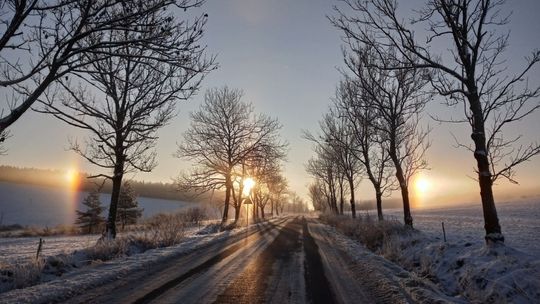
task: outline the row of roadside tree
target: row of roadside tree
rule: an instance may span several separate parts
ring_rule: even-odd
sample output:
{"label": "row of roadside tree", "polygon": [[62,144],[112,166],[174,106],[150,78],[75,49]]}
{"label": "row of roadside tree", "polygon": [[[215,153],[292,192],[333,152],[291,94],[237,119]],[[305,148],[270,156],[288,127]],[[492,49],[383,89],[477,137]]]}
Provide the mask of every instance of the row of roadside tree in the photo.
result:
{"label": "row of roadside tree", "polygon": [[523,69],[514,74],[509,71],[506,61],[514,58],[505,54],[510,36],[500,31],[510,19],[503,12],[506,8],[505,1],[429,1],[408,21],[400,16],[397,0],[344,0],[333,9],[335,14],[328,19],[342,34],[344,67],[340,70],[343,75],[329,111],[320,122],[320,130],[316,135],[306,131],[305,137],[314,143],[315,157],[308,162],[307,171],[315,178],[308,191],[316,209],[329,209],[335,213],[343,213],[344,197],[349,193],[352,216],[355,217],[355,187],[361,179],[368,179],[374,190],[379,220],[383,220],[382,199],[394,190],[400,190],[402,200],[405,226],[413,226],[409,200],[409,182],[415,173],[427,167],[425,153],[430,144],[428,139],[429,127],[422,127],[422,116],[426,105],[439,99],[449,107],[464,109],[464,118],[434,118],[439,122],[469,124],[472,142],[468,144],[457,139],[459,145],[469,150],[476,161],[476,177],[480,190],[487,242],[504,242],[492,192],[495,182],[503,178],[515,184],[515,167],[540,153],[540,143],[522,143],[521,136],[505,137],[504,130],[535,112],[539,108],[540,86],[530,87],[526,76],[540,60],[540,52],[535,51],[525,61]]}

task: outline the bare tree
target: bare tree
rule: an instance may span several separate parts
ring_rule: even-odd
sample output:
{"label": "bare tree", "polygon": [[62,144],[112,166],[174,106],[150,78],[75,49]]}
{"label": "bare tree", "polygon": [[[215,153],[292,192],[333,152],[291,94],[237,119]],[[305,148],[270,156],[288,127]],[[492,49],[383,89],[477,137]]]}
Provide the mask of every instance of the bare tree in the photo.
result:
{"label": "bare tree", "polygon": [[[477,163],[477,171],[485,223],[486,242],[504,242],[497,214],[492,188],[494,182],[501,176],[514,183],[514,167],[540,153],[540,144],[518,145],[519,136],[508,139],[503,136],[503,131],[507,125],[524,119],[539,108],[537,98],[540,94],[540,85],[533,88],[528,87],[527,74],[540,60],[540,51],[536,50],[526,60],[525,67],[519,72],[513,75],[508,72],[504,53],[508,46],[509,33],[500,33],[496,31],[509,22],[508,14],[503,13],[505,1],[478,0],[474,1],[456,0],[430,0],[408,25],[399,17],[397,11],[397,2],[393,0],[376,0],[368,2],[357,0],[344,0],[348,11],[336,9],[338,17],[332,19],[334,24],[345,32],[347,38],[374,47],[394,47],[400,56],[396,59],[400,61],[399,69],[412,67],[432,69],[436,73],[431,79],[432,86],[446,99],[449,106],[462,106],[465,112],[465,119],[450,121],[467,123],[471,126],[473,146],[465,145],[472,151]],[[409,27],[415,23],[425,25],[428,30],[423,44]],[[430,46],[441,41],[449,46],[444,53],[437,53]]]}
{"label": "bare tree", "polygon": [[[337,185],[339,189],[340,202],[339,213],[343,215],[344,200],[344,196],[347,191],[350,195],[350,206],[353,219],[356,217],[355,198],[355,185],[359,182],[363,169],[358,159],[354,154],[355,136],[346,118],[334,109],[330,109],[330,113],[326,114],[320,123],[321,134],[317,137],[305,131],[305,138],[318,143],[320,147],[328,149],[326,152],[334,156],[337,172]],[[343,184],[347,181],[347,185]],[[325,142],[326,144],[319,144]]]}
{"label": "bare tree", "polygon": [[306,203],[297,193],[293,192],[292,191],[289,195],[290,200],[289,201],[287,205],[287,208],[289,212],[298,213],[305,213],[309,211]]}
{"label": "bare tree", "polygon": [[312,202],[312,204],[315,210],[325,212],[327,207],[327,206],[324,199],[326,196],[325,191],[325,187],[321,181],[319,180],[321,179],[315,179],[308,187],[308,194]]}
{"label": "bare tree", "polygon": [[254,209],[254,219],[259,217],[259,212],[260,210],[260,215],[264,220],[265,216],[265,209],[268,203],[271,203],[272,215],[274,210],[274,205],[277,200],[281,199],[287,188],[286,181],[282,174],[282,168],[280,162],[282,158],[276,159],[270,158],[261,158],[256,162],[252,163],[251,166],[249,175],[257,181],[252,191],[252,195],[254,206],[258,208],[259,210]]}
{"label": "bare tree", "polygon": [[[350,129],[352,137],[354,143],[350,146],[352,150],[352,155],[363,165],[364,173],[374,188],[378,218],[381,222],[384,218],[382,208],[382,198],[392,192],[395,188],[395,184],[391,178],[392,174],[391,158],[381,138],[380,132],[375,128],[372,122],[376,119],[376,110],[368,105],[368,99],[361,89],[357,82],[346,76],[340,83],[338,87],[334,105],[339,116],[345,118]],[[340,140],[338,137],[334,140]]]}
{"label": "bare tree", "polygon": [[344,51],[345,62],[350,71],[354,74],[365,101],[363,106],[374,110],[370,124],[377,133],[393,164],[397,181],[401,191],[405,224],[412,227],[413,222],[410,210],[409,191],[409,182],[411,177],[420,170],[427,168],[427,163],[424,158],[425,152],[429,146],[427,139],[429,129],[423,131],[420,127],[420,115],[431,96],[422,90],[427,85],[429,76],[426,71],[411,67],[404,69],[400,68],[392,49],[374,49],[370,46],[360,47],[353,42],[348,45],[350,52]]}
{"label": "bare tree", "polygon": [[[0,87],[4,88],[6,103],[1,105],[0,122],[0,135],[35,103],[52,83],[72,73],[81,72],[96,61],[114,54],[117,48],[126,45],[145,47],[152,47],[154,39],[169,35],[164,31],[156,31],[156,24],[150,24],[145,16],[176,6],[184,9],[202,4],[203,0],[136,0],[132,1],[116,0],[91,1],[87,0],[7,0],[0,3],[0,69]],[[115,35],[113,39],[105,38],[112,29],[118,32],[128,32],[132,35]],[[103,39],[88,39],[92,37],[103,37]]]}
{"label": "bare tree", "polygon": [[279,215],[279,208],[283,203],[288,190],[288,184],[286,179],[282,173],[273,176],[269,183],[269,191],[271,195],[270,199],[271,207],[271,215],[272,217],[276,211],[276,215]]}
{"label": "bare tree", "polygon": [[244,200],[244,196],[245,181],[249,180],[250,178],[254,180],[255,184],[250,193],[254,205],[253,212],[253,219],[259,219],[259,210],[263,219],[264,217],[264,209],[267,203],[271,201],[272,195],[270,188],[274,179],[281,174],[281,162],[285,159],[286,155],[285,151],[286,145],[278,141],[279,137],[270,137],[260,142],[259,147],[246,156],[240,165],[236,166],[234,174],[233,186],[231,190],[235,212],[235,223],[239,219],[241,207]]}
{"label": "bare tree", "polygon": [[323,185],[322,190],[325,196],[328,209],[335,214],[339,213],[337,205],[337,192],[338,174],[335,162],[335,155],[328,152],[332,149],[327,147],[330,143],[322,142],[323,143],[317,142],[314,147],[315,157],[310,159],[306,165],[306,171],[318,181],[319,181],[319,185]]}
{"label": "bare tree", "polygon": [[[114,238],[116,233],[117,206],[124,174],[137,171],[150,172],[156,165],[156,154],[153,149],[157,140],[157,130],[168,122],[175,114],[175,106],[178,101],[188,99],[197,89],[203,76],[213,67],[213,61],[204,59],[204,48],[200,48],[198,44],[206,19],[203,15],[186,28],[186,22],[177,22],[167,11],[159,11],[145,16],[138,21],[154,28],[146,34],[113,29],[106,34],[100,33],[87,36],[89,40],[116,40],[119,35],[125,40],[142,39],[147,35],[154,37],[151,47],[139,47],[135,45],[126,45],[116,48],[113,56],[97,60],[102,55],[91,53],[80,54],[86,60],[92,62],[85,71],[76,73],[78,81],[62,79],[58,81],[61,90],[47,91],[40,100],[44,107],[38,111],[51,114],[70,125],[90,131],[92,135],[83,145],[76,141],[71,142],[71,148],[89,162],[109,172],[94,176],[112,179],[112,191],[107,224],[107,237]],[[167,35],[153,36],[156,31],[167,33]],[[83,84],[89,85],[91,89],[85,88]]]}
{"label": "bare tree", "polygon": [[[191,126],[183,135],[183,142],[179,144],[176,156],[194,161],[198,164],[194,170],[180,177],[177,181],[182,188],[196,190],[201,193],[216,189],[225,188],[225,194],[222,224],[225,224],[228,219],[229,208],[236,178],[242,179],[245,175],[246,165],[254,156],[258,155],[272,144],[276,150],[282,149],[287,145],[280,141],[278,132],[282,128],[278,121],[261,114],[256,116],[252,104],[240,101],[244,93],[240,90],[224,87],[211,89],[206,92],[204,101],[199,110],[191,114]],[[237,210],[234,218],[237,222],[242,201],[238,199],[238,204],[233,205]]]}

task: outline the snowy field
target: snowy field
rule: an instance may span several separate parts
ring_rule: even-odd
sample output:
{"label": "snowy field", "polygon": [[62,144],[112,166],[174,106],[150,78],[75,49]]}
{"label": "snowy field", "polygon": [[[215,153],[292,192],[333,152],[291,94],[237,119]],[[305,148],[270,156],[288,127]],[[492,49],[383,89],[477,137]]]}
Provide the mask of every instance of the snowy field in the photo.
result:
{"label": "snowy field", "polygon": [[[87,192],[72,192],[67,189],[44,187],[29,185],[0,182],[0,225],[6,225],[17,224],[25,226],[49,227],[53,227],[57,225],[71,225],[75,222],[76,216],[75,210],[83,210],[87,208],[82,204],[83,199],[87,196]],[[186,208],[200,206],[199,204],[181,201],[177,201],[143,197],[138,197],[139,206],[143,209],[143,218],[150,217],[158,213],[176,212]],[[106,205],[110,198],[110,194],[101,194],[100,198],[103,205]]]}
{"label": "snowy field", "polygon": [[[474,243],[483,243],[484,232],[483,227],[483,219],[480,205],[455,208],[423,210],[413,210],[414,224],[416,228],[435,238],[442,239],[442,233],[441,222],[444,222],[448,241],[462,241]],[[537,238],[537,234],[540,229],[540,202],[518,202],[514,203],[499,203],[498,208],[501,224],[507,245],[536,257],[540,258],[540,244]],[[0,263],[7,263],[26,260],[30,257],[35,256],[39,241],[39,237],[24,237],[22,238],[0,238]],[[99,237],[98,235],[85,235],[83,236],[58,236],[44,237],[45,242],[43,246],[42,255],[49,256],[70,252],[93,245]],[[401,210],[385,210],[385,214],[401,219]],[[374,216],[373,211],[369,213]]]}
{"label": "snowy field", "polygon": [[[447,237],[448,241],[457,241],[459,240],[474,243],[482,243],[485,234],[483,226],[483,218],[480,202],[476,205],[441,209],[412,210],[414,227],[424,232],[429,235],[442,240],[443,236],[441,222],[444,222]],[[498,213],[502,230],[506,240],[506,245],[534,256],[540,258],[540,245],[537,234],[540,232],[540,201],[521,202],[513,202],[499,203],[497,206]],[[402,220],[402,211],[396,209],[385,211],[386,214],[393,216],[399,220]],[[375,215],[372,211],[370,214]]]}
{"label": "snowy field", "polygon": [[[46,303],[57,302],[61,299],[65,299],[71,295],[79,293],[84,290],[116,280],[120,276],[137,271],[147,271],[148,268],[160,263],[164,263],[176,259],[180,256],[194,251],[208,244],[216,244],[230,240],[234,241],[246,236],[246,227],[237,229],[201,235],[196,234],[198,229],[187,231],[185,239],[179,244],[168,247],[147,250],[146,252],[104,262],[97,262],[90,265],[65,274],[61,277],[47,278],[38,285],[22,289],[17,289],[5,292],[0,298],[0,303]],[[256,226],[266,227],[271,223],[287,220],[278,216],[266,222],[254,224],[249,227]],[[86,241],[80,239],[82,245]]]}
{"label": "snowy field", "polygon": [[[0,238],[0,264],[9,264],[25,262],[35,257],[39,242],[40,237],[18,237],[14,238],[10,237]],[[81,249],[91,247],[96,244],[101,235],[96,234],[94,235],[68,236],[57,236],[41,237],[44,241],[40,255],[44,257],[53,256],[61,254],[68,254]],[[198,227],[186,228],[185,233],[185,238],[195,237],[199,229]],[[215,223],[217,221],[209,220],[205,224]],[[121,232],[119,236],[124,235]]]}
{"label": "snowy field", "polygon": [[[12,264],[16,262],[20,263],[28,260],[32,257],[35,257],[39,242],[40,237],[19,237],[17,238],[0,238],[0,264]],[[43,237],[44,243],[43,243],[41,255],[44,256],[52,256],[65,253],[67,254],[79,249],[90,247],[96,243],[100,235],[84,235],[80,236],[57,236]]]}

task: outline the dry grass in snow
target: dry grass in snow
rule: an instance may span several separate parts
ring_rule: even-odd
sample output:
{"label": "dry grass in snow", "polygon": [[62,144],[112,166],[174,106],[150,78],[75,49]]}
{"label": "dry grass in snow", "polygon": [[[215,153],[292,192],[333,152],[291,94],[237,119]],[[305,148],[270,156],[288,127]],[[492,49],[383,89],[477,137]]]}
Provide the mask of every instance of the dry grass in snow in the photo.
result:
{"label": "dry grass in snow", "polygon": [[423,278],[429,279],[448,295],[458,300],[476,303],[540,303],[540,259],[502,244],[488,246],[482,243],[473,243],[459,239],[446,242],[431,237],[417,230],[407,228],[397,221],[385,221],[379,222],[370,218],[351,219],[349,217],[322,214],[320,219],[349,237],[358,241],[374,252]]}

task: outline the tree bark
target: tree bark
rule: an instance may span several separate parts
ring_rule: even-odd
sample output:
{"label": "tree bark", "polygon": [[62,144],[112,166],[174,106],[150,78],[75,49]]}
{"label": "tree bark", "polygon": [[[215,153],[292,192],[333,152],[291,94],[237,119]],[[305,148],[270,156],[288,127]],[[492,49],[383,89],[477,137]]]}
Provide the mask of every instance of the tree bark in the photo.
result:
{"label": "tree bark", "polygon": [[230,175],[227,175],[226,178],[225,185],[226,189],[225,194],[224,208],[221,225],[224,226],[226,223],[228,219],[229,208],[231,192],[231,180]]}
{"label": "tree bark", "polygon": [[396,166],[396,177],[398,180],[402,198],[403,204],[404,222],[406,226],[413,227],[413,222],[410,210],[410,203],[409,199],[407,182],[406,182],[401,166],[397,165]]}
{"label": "tree bark", "polygon": [[389,155],[394,165],[396,178],[398,181],[401,193],[403,205],[404,220],[405,226],[413,227],[413,222],[410,210],[410,204],[408,192],[408,187],[406,178],[397,155],[396,138],[396,126],[391,126],[390,141]]}
{"label": "tree bark", "polygon": [[240,217],[241,207],[242,206],[241,203],[238,205],[234,205],[235,211],[235,216],[234,223],[235,225],[238,221]]}
{"label": "tree bark", "polygon": [[253,215],[253,219],[254,221],[258,219],[259,217],[258,207],[258,203],[253,202],[253,209],[252,211]]}
{"label": "tree bark", "polygon": [[492,174],[490,171],[490,165],[487,153],[485,133],[485,129],[480,100],[475,90],[471,90],[474,92],[469,95],[470,108],[473,114],[472,132],[471,137],[474,142],[475,146],[474,156],[477,162],[478,170],[478,180],[480,188],[480,192],[485,226],[484,226],[486,234],[485,239],[487,243],[504,242],[504,237],[501,231],[493,195],[492,186]]}
{"label": "tree bark", "polygon": [[352,216],[352,218],[356,218],[355,198],[355,192],[354,185],[354,181],[352,177],[349,177],[348,179],[350,191],[351,192],[350,197],[350,204]]}
{"label": "tree bark", "polygon": [[344,196],[343,181],[341,181],[339,182],[340,194],[340,199],[339,214],[342,215],[343,215],[344,201]]}
{"label": "tree bark", "polygon": [[384,219],[382,208],[382,193],[380,187],[376,187],[376,199],[377,211],[378,219],[379,221],[383,221]]}
{"label": "tree bark", "polygon": [[110,204],[109,209],[108,219],[106,227],[106,235],[107,239],[114,239],[116,236],[116,224],[117,208],[123,176],[124,166],[122,156],[116,156],[116,164],[114,170],[114,174],[112,180],[112,188]]}
{"label": "tree bark", "polygon": [[8,127],[18,120],[36,101],[52,82],[56,79],[58,70],[60,66],[60,64],[56,62],[53,62],[48,74],[43,80],[40,84],[20,105],[11,110],[9,114],[4,117],[0,117],[0,133],[5,131]]}

